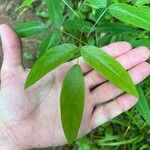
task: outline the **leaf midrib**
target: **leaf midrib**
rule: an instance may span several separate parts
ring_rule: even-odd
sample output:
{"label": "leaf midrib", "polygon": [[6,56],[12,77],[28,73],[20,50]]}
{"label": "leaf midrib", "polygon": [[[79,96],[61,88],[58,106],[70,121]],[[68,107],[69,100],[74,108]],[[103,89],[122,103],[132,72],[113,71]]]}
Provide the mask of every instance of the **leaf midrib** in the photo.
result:
{"label": "leaf midrib", "polygon": [[[122,79],[117,72],[116,74],[115,74],[113,70],[107,65],[106,65],[102,62],[101,61],[102,66],[103,64],[105,68],[105,66],[109,68],[108,69],[112,71],[113,73],[113,74],[117,75],[121,80],[122,81],[123,81],[123,82],[124,84],[127,88],[131,88],[132,87],[128,86],[128,83],[127,85],[125,81],[124,83],[124,80],[122,80]],[[91,57],[97,60],[99,63],[99,59],[96,57],[94,58],[92,55]],[[111,82],[113,82],[112,80]],[[88,52],[88,54],[89,54],[89,53]],[[129,75],[129,77],[130,77],[130,76]],[[109,80],[109,79],[108,78],[108,80]],[[132,80],[131,81],[132,83]]]}
{"label": "leaf midrib", "polygon": [[[121,9],[117,9],[118,12],[126,12],[127,14],[135,19],[136,18],[146,23],[146,24],[150,24],[150,22],[140,17],[128,12],[125,8],[123,8],[124,11],[119,10]],[[109,8],[111,9],[116,11],[116,9],[114,8]]]}
{"label": "leaf midrib", "polygon": [[23,32],[23,31],[27,32],[28,30],[37,29],[43,29],[47,27],[43,25],[41,27],[40,25],[38,26],[31,27],[24,29],[19,29],[18,32],[21,32],[19,31]]}

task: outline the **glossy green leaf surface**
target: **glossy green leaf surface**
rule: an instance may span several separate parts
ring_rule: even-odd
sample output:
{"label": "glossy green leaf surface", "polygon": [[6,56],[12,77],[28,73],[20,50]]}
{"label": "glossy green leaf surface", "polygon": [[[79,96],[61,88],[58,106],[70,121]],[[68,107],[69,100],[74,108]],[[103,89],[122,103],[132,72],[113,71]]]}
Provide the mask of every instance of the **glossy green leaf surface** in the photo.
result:
{"label": "glossy green leaf surface", "polygon": [[135,5],[139,6],[150,3],[150,0],[136,0]]}
{"label": "glossy green leaf surface", "polygon": [[73,58],[78,54],[79,56],[79,51],[77,50],[75,45],[69,44],[64,44],[54,47],[47,52],[38,60],[37,61],[33,66],[28,76],[25,84],[25,88],[27,88],[34,84],[36,82],[44,76],[49,72],[51,71],[63,63],[64,63],[69,60]]}
{"label": "glossy green leaf surface", "polygon": [[43,32],[48,28],[47,25],[46,25],[43,23],[39,21],[27,21],[29,22],[20,23],[14,26],[15,31],[17,32],[20,37],[28,37],[36,35],[41,33],[42,32]]}
{"label": "glossy green leaf surface", "polygon": [[68,143],[73,143],[73,142],[76,138],[77,137],[81,122],[82,118],[83,111],[84,107],[85,91],[85,86],[83,74],[81,69],[79,65],[74,65],[69,71],[66,75],[62,86],[61,97],[61,103],[60,101],[61,109],[61,118],[64,132],[68,141]]}
{"label": "glossy green leaf surface", "polygon": [[137,86],[137,89],[139,93],[139,100],[137,104],[136,103],[136,108],[141,115],[146,121],[150,126],[150,109],[148,103],[148,102],[141,87],[139,86]]}
{"label": "glossy green leaf surface", "polygon": [[107,0],[86,0],[87,3],[91,6],[97,9],[106,7],[107,5]]}
{"label": "glossy green leaf surface", "polygon": [[143,8],[141,9],[137,7],[128,5],[126,4],[116,3],[118,4],[113,4],[108,7],[108,10],[110,14],[120,20],[131,24],[136,26],[150,31],[150,11],[147,10],[149,9],[143,9]]}
{"label": "glossy green leaf surface", "polygon": [[45,52],[49,50],[51,48],[55,46],[59,43],[61,32],[58,30],[53,30],[52,32],[48,33],[47,37],[46,37],[42,43],[40,48],[40,52],[39,57],[43,56]]}
{"label": "glossy green leaf surface", "polygon": [[47,4],[48,8],[49,17],[51,21],[54,26],[59,28],[60,26],[61,28],[62,22],[62,1],[60,0],[45,0],[46,4]]}
{"label": "glossy green leaf surface", "polygon": [[81,54],[87,63],[94,69],[102,75],[107,79],[113,83],[114,85],[132,95],[138,97],[138,94],[135,86],[131,78],[126,70],[122,67],[118,61],[117,61],[111,56],[106,53],[101,49],[97,47],[91,46],[83,46],[85,47],[81,47]]}

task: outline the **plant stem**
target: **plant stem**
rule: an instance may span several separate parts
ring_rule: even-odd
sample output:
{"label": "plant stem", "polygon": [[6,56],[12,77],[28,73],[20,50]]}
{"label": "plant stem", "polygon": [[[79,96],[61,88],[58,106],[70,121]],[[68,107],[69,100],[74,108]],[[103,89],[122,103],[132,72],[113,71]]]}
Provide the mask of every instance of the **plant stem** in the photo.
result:
{"label": "plant stem", "polygon": [[79,39],[73,35],[65,31],[61,31],[64,33],[68,35],[82,43],[86,45],[88,44],[84,42]]}
{"label": "plant stem", "polygon": [[62,0],[68,7],[79,19],[80,17],[79,16],[71,7],[65,0]]}
{"label": "plant stem", "polygon": [[101,15],[99,17],[96,22],[91,29],[87,36],[88,38],[89,36],[97,24],[103,16],[107,10],[107,8],[105,8],[105,9]]}

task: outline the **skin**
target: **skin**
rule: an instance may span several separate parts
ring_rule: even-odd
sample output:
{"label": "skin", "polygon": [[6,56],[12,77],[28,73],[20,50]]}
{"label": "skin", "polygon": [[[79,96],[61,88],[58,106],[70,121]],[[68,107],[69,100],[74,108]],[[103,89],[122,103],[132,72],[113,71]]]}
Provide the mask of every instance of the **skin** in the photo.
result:
{"label": "skin", "polygon": [[[51,146],[57,146],[67,144],[66,139],[62,129],[59,104],[61,87],[63,79],[68,70],[77,61],[73,61],[63,64],[52,72],[48,74],[34,85],[25,91],[24,86],[25,80],[30,70],[23,67],[22,56],[22,49],[20,40],[15,32],[7,25],[4,24],[0,26],[0,33],[2,41],[4,57],[1,72],[1,81],[0,104],[0,148],[6,150],[22,150],[34,148],[39,148]],[[86,89],[85,107],[81,125],[78,137],[81,137],[85,135],[95,128],[128,110],[136,104],[137,98],[127,94],[117,88],[100,75],[93,70],[80,59],[79,63],[85,75]],[[146,61],[150,55],[149,49],[145,47],[139,47],[134,50],[128,42],[116,42],[101,48],[106,52],[116,58],[130,74],[135,84],[139,83],[150,75],[150,65]]]}

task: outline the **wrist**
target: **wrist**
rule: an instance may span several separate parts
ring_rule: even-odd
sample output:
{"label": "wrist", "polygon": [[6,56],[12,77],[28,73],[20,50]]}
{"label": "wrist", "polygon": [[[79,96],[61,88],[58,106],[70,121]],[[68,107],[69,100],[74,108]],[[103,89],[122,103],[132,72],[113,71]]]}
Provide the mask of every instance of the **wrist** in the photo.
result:
{"label": "wrist", "polygon": [[3,126],[1,122],[0,125],[0,150],[24,150],[18,146],[15,142],[15,138],[13,136],[8,130],[8,129],[5,128],[4,125]]}
{"label": "wrist", "polygon": [[23,150],[23,149],[16,145],[11,138],[5,137],[3,136],[5,135],[0,134],[0,150]]}

